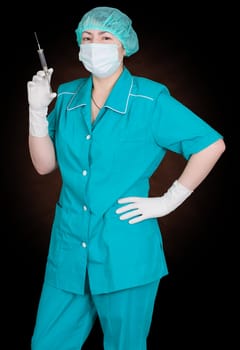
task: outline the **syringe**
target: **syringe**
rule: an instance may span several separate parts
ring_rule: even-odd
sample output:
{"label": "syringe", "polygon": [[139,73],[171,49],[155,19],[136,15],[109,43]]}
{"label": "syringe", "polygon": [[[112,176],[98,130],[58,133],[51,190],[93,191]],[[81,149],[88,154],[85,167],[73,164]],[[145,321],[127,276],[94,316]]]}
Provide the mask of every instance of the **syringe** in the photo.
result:
{"label": "syringe", "polygon": [[46,78],[49,80],[49,76],[47,75],[49,75],[47,63],[45,58],[44,51],[40,46],[36,32],[34,32],[38,47],[38,50],[37,50],[41,64],[42,68],[45,73]]}

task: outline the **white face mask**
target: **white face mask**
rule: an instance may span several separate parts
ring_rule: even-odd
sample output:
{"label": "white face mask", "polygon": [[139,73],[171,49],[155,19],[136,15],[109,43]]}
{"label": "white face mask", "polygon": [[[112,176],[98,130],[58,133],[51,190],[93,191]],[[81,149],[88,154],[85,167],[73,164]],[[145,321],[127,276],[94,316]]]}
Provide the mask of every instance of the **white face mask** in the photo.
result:
{"label": "white face mask", "polygon": [[80,44],[79,59],[87,70],[97,77],[103,77],[101,78],[107,77],[111,75],[116,72],[119,67],[121,63],[119,59],[118,45],[114,44],[107,44],[92,43],[88,44]]}

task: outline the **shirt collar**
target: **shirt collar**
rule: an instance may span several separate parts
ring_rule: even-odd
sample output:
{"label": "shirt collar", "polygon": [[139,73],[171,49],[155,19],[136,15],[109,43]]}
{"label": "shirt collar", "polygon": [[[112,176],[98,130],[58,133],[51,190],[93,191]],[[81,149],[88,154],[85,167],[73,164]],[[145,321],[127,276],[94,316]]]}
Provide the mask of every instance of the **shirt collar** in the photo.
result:
{"label": "shirt collar", "polygon": [[[122,73],[119,77],[103,107],[108,108],[122,115],[124,115],[127,111],[129,101],[129,97],[133,86],[133,78],[131,74],[125,66]],[[92,75],[79,85],[68,106],[68,110],[72,110],[76,108],[83,107],[90,104],[91,95],[92,87]]]}

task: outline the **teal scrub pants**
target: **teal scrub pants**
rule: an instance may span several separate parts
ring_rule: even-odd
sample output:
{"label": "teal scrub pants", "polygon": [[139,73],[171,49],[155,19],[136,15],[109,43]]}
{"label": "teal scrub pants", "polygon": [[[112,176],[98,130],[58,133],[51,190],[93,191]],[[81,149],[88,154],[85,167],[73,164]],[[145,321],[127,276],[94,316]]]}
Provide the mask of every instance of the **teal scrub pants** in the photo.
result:
{"label": "teal scrub pants", "polygon": [[80,295],[74,294],[60,290],[46,284],[44,284],[39,304],[35,327],[33,332],[31,350],[81,350],[93,326],[98,315],[104,336],[104,350],[147,350],[147,338],[150,329],[155,301],[159,284],[159,280],[155,282],[145,285],[112,293],[97,295],[92,295],[88,293],[84,295]]}

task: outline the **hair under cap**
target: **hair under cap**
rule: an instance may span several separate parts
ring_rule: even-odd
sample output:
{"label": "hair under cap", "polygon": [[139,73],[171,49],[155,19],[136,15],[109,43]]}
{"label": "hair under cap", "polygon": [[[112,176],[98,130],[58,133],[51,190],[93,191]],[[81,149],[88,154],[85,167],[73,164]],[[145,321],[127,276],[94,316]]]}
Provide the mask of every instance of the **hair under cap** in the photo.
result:
{"label": "hair under cap", "polygon": [[110,32],[112,34],[121,42],[126,52],[126,56],[130,56],[138,51],[139,47],[138,39],[137,35],[132,26],[132,22],[130,18],[125,14],[119,10],[115,8],[109,7],[96,7],[86,13],[83,16],[77,27],[76,31],[77,41],[79,46],[82,39],[82,33],[87,30],[98,30]]}

